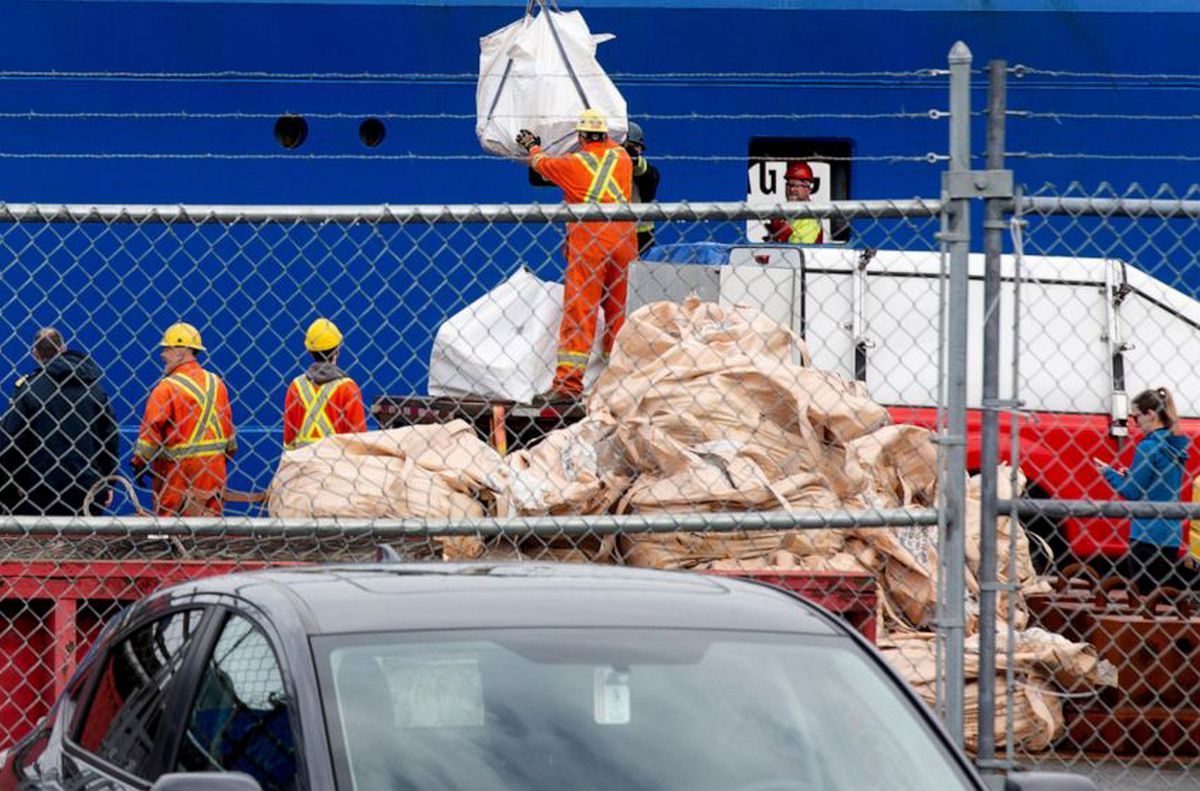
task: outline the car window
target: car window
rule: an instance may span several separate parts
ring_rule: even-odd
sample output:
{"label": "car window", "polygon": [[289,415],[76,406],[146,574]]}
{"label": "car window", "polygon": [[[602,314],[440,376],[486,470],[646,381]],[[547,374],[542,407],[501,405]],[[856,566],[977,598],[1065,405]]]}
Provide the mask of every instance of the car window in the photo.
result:
{"label": "car window", "polygon": [[882,787],[899,791],[961,791],[974,787],[920,714],[883,672],[850,641],[739,632],[599,629],[531,629],[323,638],[316,641],[330,731],[345,748],[335,752],[344,786],[358,791],[433,791],[437,789],[481,788],[514,791],[535,788],[645,791],[682,787],[694,791],[855,791]]}
{"label": "car window", "polygon": [[236,770],[254,776],[265,791],[296,788],[296,748],[292,733],[290,707],[279,664],[267,638],[245,618],[231,613],[206,665],[196,699],[188,712],[186,731],[177,762],[176,771]]}
{"label": "car window", "polygon": [[137,629],[114,646],[105,658],[89,704],[77,732],[78,744],[106,761],[139,777],[148,778],[148,763],[161,726],[170,682],[175,675],[202,619],[203,609],[192,609],[173,613]]}

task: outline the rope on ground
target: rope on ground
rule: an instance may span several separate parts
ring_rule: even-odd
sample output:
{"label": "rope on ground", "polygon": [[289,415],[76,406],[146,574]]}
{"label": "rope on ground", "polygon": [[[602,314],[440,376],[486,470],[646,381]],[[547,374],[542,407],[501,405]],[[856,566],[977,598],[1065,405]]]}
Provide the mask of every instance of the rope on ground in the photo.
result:
{"label": "rope on ground", "polygon": [[112,475],[97,480],[88,490],[85,495],[81,510],[81,515],[86,516],[90,515],[96,500],[100,493],[112,487],[119,486],[123,488],[126,495],[138,516],[150,517],[154,515],[141,506],[135,487],[129,479],[120,475]]}

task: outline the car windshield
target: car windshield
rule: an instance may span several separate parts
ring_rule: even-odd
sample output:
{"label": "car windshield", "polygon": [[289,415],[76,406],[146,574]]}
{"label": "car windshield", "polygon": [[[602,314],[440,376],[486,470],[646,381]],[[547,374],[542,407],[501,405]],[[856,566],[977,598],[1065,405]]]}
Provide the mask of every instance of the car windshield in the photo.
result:
{"label": "car windshield", "polygon": [[745,791],[904,789],[919,791],[974,788],[920,715],[873,663],[845,639],[725,631],[600,629],[530,629],[348,636],[315,640],[340,786],[358,790],[519,789]]}

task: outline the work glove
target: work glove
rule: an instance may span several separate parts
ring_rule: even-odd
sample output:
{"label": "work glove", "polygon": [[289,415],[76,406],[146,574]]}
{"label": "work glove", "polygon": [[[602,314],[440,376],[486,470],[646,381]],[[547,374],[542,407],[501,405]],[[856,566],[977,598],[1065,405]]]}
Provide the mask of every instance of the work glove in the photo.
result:
{"label": "work glove", "polygon": [[540,146],[541,142],[540,137],[536,135],[529,130],[525,129],[521,129],[516,136],[516,143],[528,152],[535,146]]}
{"label": "work glove", "polygon": [[767,235],[763,239],[764,242],[770,242],[785,243],[789,242],[792,230],[787,220],[780,218],[772,218],[766,222]]}

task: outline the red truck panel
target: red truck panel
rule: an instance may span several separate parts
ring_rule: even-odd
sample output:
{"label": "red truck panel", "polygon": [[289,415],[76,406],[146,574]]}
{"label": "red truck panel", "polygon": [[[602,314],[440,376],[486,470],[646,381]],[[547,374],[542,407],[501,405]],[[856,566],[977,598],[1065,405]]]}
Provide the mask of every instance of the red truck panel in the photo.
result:
{"label": "red truck panel", "polygon": [[[1131,464],[1138,435],[1134,434],[1125,440],[1119,453],[1117,440],[1108,435],[1109,421],[1106,415],[1043,412],[1025,415],[1019,424],[1020,466],[1029,483],[1056,499],[1087,500],[1112,500],[1119,499],[1090,461],[1094,456],[1109,462],[1115,458],[1125,468]],[[1124,554],[1128,546],[1129,520],[1091,518],[1063,520],[1066,541],[1077,556],[1085,558],[1098,554],[1114,557]],[[1200,471],[1200,419],[1181,419],[1178,430],[1193,439],[1180,500],[1190,500],[1193,479]],[[973,472],[980,468],[980,443],[982,431],[982,411],[970,410],[967,415],[967,466]],[[936,410],[931,408],[889,407],[894,421],[935,428]],[[1012,424],[1011,415],[1000,414],[999,460],[1006,462],[1011,459]],[[1184,521],[1183,546],[1188,543],[1187,525]]]}
{"label": "red truck panel", "polygon": [[128,604],[161,587],[196,578],[265,567],[264,562],[204,561],[54,561],[30,560],[0,562],[0,687],[7,692],[0,699],[0,748],[7,747],[32,728],[45,715],[65,686],[73,670],[100,633],[104,623]]}

